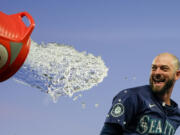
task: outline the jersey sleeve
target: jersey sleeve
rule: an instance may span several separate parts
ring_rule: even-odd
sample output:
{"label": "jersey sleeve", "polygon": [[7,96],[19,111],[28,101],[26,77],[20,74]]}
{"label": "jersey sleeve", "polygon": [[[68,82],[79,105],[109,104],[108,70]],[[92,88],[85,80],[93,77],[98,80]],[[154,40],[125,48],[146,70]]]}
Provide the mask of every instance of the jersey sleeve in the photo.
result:
{"label": "jersey sleeve", "polygon": [[126,92],[128,91],[123,91],[118,94],[118,95],[114,97],[112,104],[112,107],[111,107],[109,112],[106,118],[105,123],[115,123],[120,125],[123,129],[129,124],[133,121],[137,113],[138,109],[138,104],[137,95]]}
{"label": "jersey sleeve", "polygon": [[122,127],[118,124],[112,123],[105,123],[101,131],[100,135],[123,135]]}

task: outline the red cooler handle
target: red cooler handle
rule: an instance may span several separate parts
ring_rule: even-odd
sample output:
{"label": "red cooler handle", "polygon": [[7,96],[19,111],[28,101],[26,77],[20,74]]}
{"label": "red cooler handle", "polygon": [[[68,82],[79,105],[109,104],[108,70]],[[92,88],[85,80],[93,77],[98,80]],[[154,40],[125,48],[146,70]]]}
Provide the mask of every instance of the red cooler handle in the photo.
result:
{"label": "red cooler handle", "polygon": [[27,12],[20,12],[22,13],[18,13],[21,18],[22,19],[25,15],[27,17],[30,23],[30,25],[28,26],[24,36],[22,39],[23,40],[28,37],[29,38],[35,26],[35,24],[34,20],[31,15]]}

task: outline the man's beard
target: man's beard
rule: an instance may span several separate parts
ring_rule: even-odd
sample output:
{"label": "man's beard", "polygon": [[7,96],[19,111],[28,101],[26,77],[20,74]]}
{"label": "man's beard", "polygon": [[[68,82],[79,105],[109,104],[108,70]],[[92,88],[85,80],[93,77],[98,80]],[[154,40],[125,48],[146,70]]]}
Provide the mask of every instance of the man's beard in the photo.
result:
{"label": "man's beard", "polygon": [[153,93],[159,95],[163,95],[169,92],[170,88],[173,87],[175,80],[173,79],[169,79],[166,83],[165,81],[165,85],[159,90],[156,89],[153,83],[153,79],[152,81],[151,76],[149,80],[150,86],[151,88]]}

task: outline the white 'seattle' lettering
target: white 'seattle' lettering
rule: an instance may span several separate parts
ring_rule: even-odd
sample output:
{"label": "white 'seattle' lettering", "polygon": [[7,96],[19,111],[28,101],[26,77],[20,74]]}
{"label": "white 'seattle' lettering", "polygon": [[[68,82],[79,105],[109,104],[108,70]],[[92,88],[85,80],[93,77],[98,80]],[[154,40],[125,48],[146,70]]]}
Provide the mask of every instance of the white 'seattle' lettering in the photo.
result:
{"label": "white 'seattle' lettering", "polygon": [[136,130],[138,133],[143,135],[144,134],[157,134],[170,135],[174,135],[175,131],[174,127],[167,121],[166,121],[163,129],[162,121],[158,119],[154,119],[147,115],[143,116],[140,120]]}

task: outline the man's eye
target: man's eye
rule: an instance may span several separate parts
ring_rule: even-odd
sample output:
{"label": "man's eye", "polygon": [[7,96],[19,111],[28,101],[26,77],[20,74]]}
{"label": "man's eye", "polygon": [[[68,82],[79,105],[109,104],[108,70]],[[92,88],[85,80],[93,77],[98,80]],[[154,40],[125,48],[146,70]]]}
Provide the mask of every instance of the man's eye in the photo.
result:
{"label": "man's eye", "polygon": [[170,70],[169,69],[168,67],[161,67],[161,70],[166,71]]}
{"label": "man's eye", "polygon": [[168,68],[162,68],[163,71],[168,71]]}
{"label": "man's eye", "polygon": [[152,69],[152,70],[156,70],[158,68],[153,66]]}

